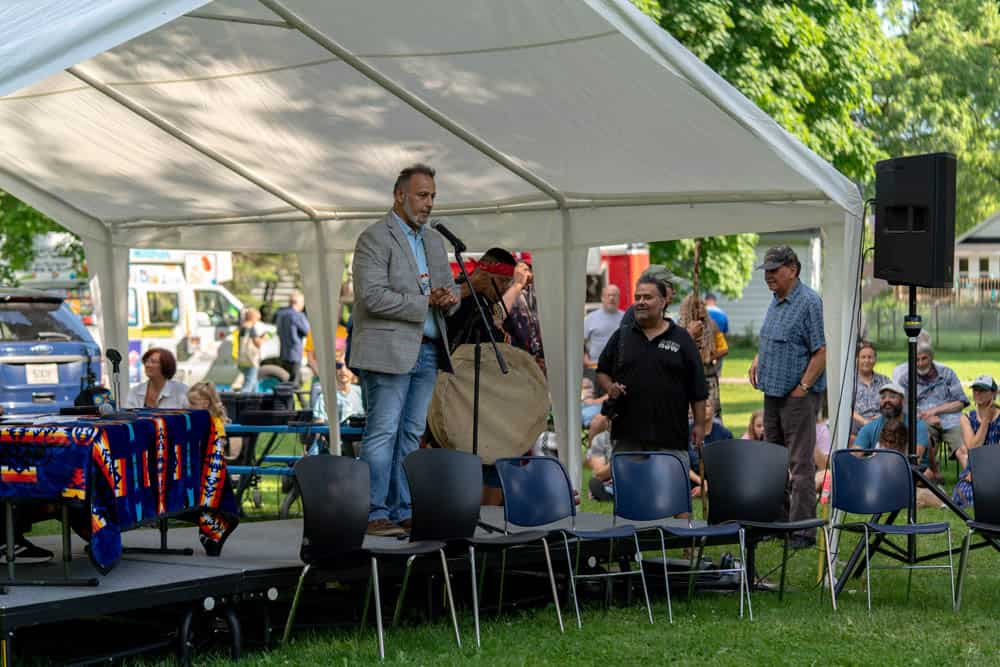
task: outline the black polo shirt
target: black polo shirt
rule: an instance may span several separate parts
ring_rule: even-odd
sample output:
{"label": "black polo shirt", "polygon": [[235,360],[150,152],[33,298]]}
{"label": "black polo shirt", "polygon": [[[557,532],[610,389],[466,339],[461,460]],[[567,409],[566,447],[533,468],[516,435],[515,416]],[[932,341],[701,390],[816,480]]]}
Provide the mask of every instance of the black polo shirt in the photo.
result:
{"label": "black polo shirt", "polygon": [[[659,445],[664,449],[686,450],[689,436],[688,413],[690,402],[708,399],[708,392],[701,360],[694,342],[686,330],[667,318],[668,330],[650,340],[636,322],[621,327],[610,338],[599,359],[598,372],[606,374],[626,387],[626,394],[616,402],[617,416],[612,423],[612,438]],[[622,364],[618,364],[619,338],[625,335]]]}

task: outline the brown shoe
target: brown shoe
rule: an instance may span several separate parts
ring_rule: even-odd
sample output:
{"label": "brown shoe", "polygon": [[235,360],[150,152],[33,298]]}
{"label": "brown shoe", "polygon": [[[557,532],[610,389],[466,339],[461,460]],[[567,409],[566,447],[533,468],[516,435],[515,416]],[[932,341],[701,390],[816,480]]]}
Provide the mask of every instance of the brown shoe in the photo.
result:
{"label": "brown shoe", "polygon": [[408,518],[398,522],[398,526],[408,533],[412,532],[412,519]]}
{"label": "brown shoe", "polygon": [[406,531],[387,519],[378,519],[368,522],[367,529],[367,534],[375,536],[396,537],[406,535]]}

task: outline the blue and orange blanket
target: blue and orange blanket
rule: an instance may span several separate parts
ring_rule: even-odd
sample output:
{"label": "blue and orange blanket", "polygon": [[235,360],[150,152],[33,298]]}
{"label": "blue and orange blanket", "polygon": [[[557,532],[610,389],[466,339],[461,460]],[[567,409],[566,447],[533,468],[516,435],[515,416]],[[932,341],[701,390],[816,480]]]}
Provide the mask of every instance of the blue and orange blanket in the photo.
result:
{"label": "blue and orange blanket", "polygon": [[110,420],[86,420],[48,425],[0,425],[0,498],[23,501],[62,501],[89,515],[89,533],[91,562],[105,575],[119,561],[122,551],[121,532],[138,526],[155,524],[163,517],[186,519],[198,523],[201,542],[209,555],[218,556],[226,539],[238,523],[236,500],[226,480],[226,468],[223,456],[224,424],[204,411],[143,410]]}

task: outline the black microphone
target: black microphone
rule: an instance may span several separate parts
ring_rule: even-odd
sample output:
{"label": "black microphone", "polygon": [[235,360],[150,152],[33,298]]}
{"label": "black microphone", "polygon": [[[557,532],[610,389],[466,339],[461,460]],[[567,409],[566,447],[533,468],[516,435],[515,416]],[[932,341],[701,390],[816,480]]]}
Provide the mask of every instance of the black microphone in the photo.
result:
{"label": "black microphone", "polygon": [[435,221],[430,226],[443,236],[453,245],[456,252],[461,253],[465,252],[467,247],[462,241],[449,230],[441,222]]}
{"label": "black microphone", "polygon": [[113,348],[108,348],[106,351],[106,357],[111,363],[113,367],[113,372],[118,372],[120,363],[122,359],[120,352]]}

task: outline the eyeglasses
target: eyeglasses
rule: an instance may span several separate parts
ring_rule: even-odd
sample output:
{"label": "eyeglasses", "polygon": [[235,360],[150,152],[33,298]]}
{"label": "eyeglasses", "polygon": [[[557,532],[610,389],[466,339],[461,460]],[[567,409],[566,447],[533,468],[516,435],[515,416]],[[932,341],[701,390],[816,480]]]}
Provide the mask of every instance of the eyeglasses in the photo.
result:
{"label": "eyeglasses", "polygon": [[338,362],[340,361],[336,362],[336,367],[337,369],[341,369],[345,367],[344,366],[343,362]]}

